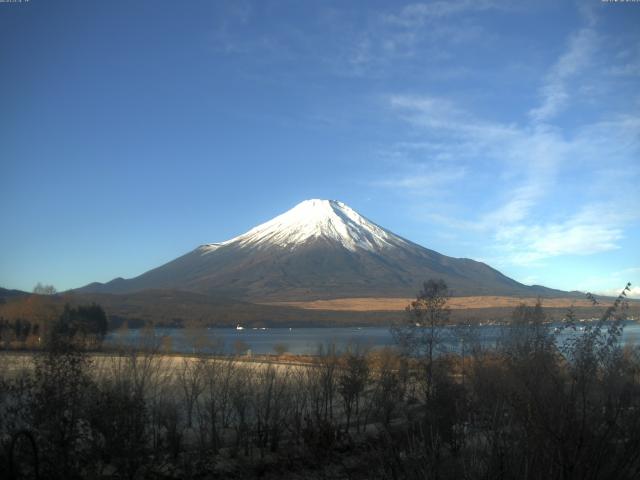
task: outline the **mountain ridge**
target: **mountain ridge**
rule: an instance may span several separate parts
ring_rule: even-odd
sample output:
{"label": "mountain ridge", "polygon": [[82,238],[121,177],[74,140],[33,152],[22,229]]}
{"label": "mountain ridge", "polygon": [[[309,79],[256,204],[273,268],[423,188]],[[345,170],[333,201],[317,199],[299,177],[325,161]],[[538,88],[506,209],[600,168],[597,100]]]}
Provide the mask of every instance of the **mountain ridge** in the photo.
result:
{"label": "mountain ridge", "polygon": [[153,289],[174,289],[205,294],[227,295],[238,299],[255,301],[304,300],[355,297],[382,297],[415,296],[424,281],[430,278],[444,278],[454,295],[517,295],[552,297],[566,296],[570,293],[541,286],[527,286],[512,279],[486,264],[471,259],[448,257],[403,238],[365,218],[345,204],[335,200],[310,199],[302,202],[291,209],[227,241],[204,244],[171,261],[131,279],[118,278],[103,284],[95,282],[75,290],[81,293],[125,293]]}

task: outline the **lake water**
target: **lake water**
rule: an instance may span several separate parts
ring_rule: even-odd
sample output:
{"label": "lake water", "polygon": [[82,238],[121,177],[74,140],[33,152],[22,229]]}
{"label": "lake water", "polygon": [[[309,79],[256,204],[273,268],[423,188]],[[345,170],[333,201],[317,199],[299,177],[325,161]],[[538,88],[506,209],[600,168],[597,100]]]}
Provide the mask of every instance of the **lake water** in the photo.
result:
{"label": "lake water", "polygon": [[[158,328],[151,332],[142,330],[131,330],[110,332],[105,339],[106,346],[149,347],[159,344],[176,353],[243,353],[248,350],[256,354],[274,354],[278,348],[293,354],[317,354],[321,345],[326,349],[328,345],[335,345],[337,350],[342,351],[350,345],[357,345],[363,348],[378,348],[395,345],[389,328],[382,327],[341,327],[339,328],[291,328],[246,329],[224,328],[176,329]],[[504,334],[504,328],[500,326],[487,325],[476,327],[474,334],[481,344],[488,347],[496,345]],[[462,341],[452,328],[445,328],[441,330],[443,340],[442,347],[444,351],[459,351],[462,346]],[[640,343],[640,322],[625,322],[622,338],[623,343]],[[560,342],[572,333],[563,333],[557,335]],[[554,324],[552,329],[561,324]]]}

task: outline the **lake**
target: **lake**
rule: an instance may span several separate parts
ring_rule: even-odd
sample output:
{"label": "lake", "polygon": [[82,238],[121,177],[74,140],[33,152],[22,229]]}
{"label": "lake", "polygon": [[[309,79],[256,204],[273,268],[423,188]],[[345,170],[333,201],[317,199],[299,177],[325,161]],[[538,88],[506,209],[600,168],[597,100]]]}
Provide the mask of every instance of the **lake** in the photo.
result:
{"label": "lake", "polygon": [[[274,354],[279,347],[291,354],[317,354],[320,345],[326,346],[334,344],[338,351],[342,351],[350,345],[356,345],[363,348],[378,348],[395,345],[389,328],[382,327],[326,327],[322,328],[277,328],[257,329],[247,328],[240,330],[233,328],[207,328],[183,329],[157,328],[151,332],[137,329],[110,332],[105,339],[105,346],[150,347],[159,344],[176,353],[243,353],[248,350],[255,354]],[[483,346],[489,347],[497,345],[504,333],[504,328],[496,325],[483,325],[475,328],[475,335]],[[443,351],[460,351],[463,342],[453,328],[443,328],[440,333],[443,339],[442,346]],[[640,322],[625,322],[621,343],[640,343]],[[565,337],[577,333],[566,332],[558,333],[558,339],[561,343]],[[561,324],[552,324],[552,330]]]}

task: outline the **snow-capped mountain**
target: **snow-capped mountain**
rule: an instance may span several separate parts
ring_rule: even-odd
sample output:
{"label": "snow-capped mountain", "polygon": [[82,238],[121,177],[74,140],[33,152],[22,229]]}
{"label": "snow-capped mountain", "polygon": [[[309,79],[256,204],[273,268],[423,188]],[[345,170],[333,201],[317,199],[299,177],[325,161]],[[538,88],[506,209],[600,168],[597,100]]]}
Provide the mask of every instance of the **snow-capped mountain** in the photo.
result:
{"label": "snow-capped mountain", "polygon": [[406,241],[363,217],[342,202],[331,200],[311,199],[300,203],[290,210],[250,230],[244,234],[222,243],[216,243],[200,246],[201,250],[205,252],[217,250],[220,246],[236,245],[247,248],[262,248],[277,247],[293,249],[315,239],[323,238],[336,243],[351,251],[360,249],[375,251],[389,247],[407,247]]}
{"label": "snow-capped mountain", "polygon": [[83,292],[124,293],[152,289],[173,289],[205,293],[223,294],[249,300],[299,300],[348,297],[379,297],[414,296],[424,280],[443,277],[455,295],[539,295],[554,296],[566,293],[539,287],[528,287],[509,278],[485,264],[471,260],[448,257],[420,246],[398,236],[367,219],[343,203],[333,200],[305,200],[288,211],[230,240],[202,245],[181,257],[132,279],[119,278],[105,284],[93,283],[78,290]]}

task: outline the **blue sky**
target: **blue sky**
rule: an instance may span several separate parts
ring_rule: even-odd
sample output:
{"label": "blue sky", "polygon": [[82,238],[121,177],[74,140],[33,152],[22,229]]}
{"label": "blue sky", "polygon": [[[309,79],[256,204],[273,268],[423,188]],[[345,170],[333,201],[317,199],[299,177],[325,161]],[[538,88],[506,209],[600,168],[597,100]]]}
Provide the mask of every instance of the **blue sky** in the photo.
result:
{"label": "blue sky", "polygon": [[640,3],[470,0],[416,3],[387,2],[211,1],[32,1],[0,4],[0,286],[30,290],[39,281],[53,284],[60,290],[121,276],[132,277],[205,243],[229,239],[309,198],[337,198],[387,229],[444,254],[482,260],[523,283],[613,293],[630,280],[640,295],[640,68]]}

